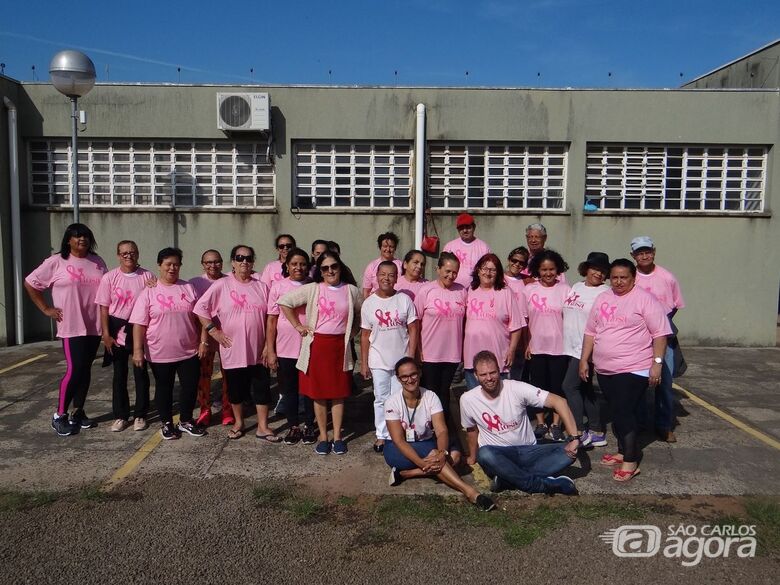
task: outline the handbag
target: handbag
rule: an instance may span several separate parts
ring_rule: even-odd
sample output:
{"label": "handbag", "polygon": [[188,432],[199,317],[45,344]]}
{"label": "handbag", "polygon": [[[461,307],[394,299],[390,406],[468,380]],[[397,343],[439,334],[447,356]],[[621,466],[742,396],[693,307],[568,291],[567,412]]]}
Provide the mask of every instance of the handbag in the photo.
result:
{"label": "handbag", "polygon": [[[426,227],[425,232],[427,233],[423,236],[420,247],[423,252],[434,255],[438,253],[439,239],[438,232],[430,208],[426,212]],[[431,225],[434,235],[428,234],[428,229],[427,225],[429,221]]]}

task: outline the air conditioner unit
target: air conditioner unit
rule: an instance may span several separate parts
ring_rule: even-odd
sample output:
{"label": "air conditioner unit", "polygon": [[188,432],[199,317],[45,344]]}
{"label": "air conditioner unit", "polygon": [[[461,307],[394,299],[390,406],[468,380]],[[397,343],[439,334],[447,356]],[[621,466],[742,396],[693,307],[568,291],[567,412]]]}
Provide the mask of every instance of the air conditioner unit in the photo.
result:
{"label": "air conditioner unit", "polygon": [[266,132],[270,130],[270,101],[268,93],[217,93],[217,106],[218,128],[222,130],[235,131],[259,131]]}

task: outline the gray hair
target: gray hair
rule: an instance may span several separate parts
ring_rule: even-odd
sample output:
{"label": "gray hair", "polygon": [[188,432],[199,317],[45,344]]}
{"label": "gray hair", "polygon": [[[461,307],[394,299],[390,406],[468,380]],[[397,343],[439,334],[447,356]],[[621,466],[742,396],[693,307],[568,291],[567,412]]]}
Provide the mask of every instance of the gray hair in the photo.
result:
{"label": "gray hair", "polygon": [[538,231],[544,236],[548,235],[547,234],[546,229],[544,225],[540,223],[534,223],[529,225],[526,229],[526,234],[531,231]]}

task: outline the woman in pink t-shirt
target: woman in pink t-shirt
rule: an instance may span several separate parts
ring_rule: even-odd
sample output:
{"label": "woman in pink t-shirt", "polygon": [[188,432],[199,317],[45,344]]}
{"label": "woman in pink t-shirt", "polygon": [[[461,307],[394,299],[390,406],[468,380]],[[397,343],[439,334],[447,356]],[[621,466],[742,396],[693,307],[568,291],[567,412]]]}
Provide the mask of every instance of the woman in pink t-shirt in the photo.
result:
{"label": "woman in pink t-shirt", "polygon": [[458,427],[450,415],[450,388],[457,368],[462,359],[462,345],[467,296],[467,289],[456,282],[460,265],[456,256],[449,252],[442,252],[438,260],[437,279],[428,283],[420,288],[415,298],[415,306],[421,329],[420,338],[421,357],[423,362],[422,373],[422,385],[436,393],[442,404],[448,423],[453,431]]}
{"label": "woman in pink t-shirt", "polygon": [[[102,338],[105,349],[103,366],[112,365],[113,369],[112,390],[112,408],[115,419],[110,430],[120,432],[129,426],[130,406],[127,384],[128,372],[128,362],[133,350],[132,326],[128,321],[135,301],[153,275],[138,265],[139,253],[136,243],[130,240],[122,240],[117,245],[117,255],[119,266],[104,275],[99,286],[95,302],[99,306],[102,330]],[[150,382],[147,366],[140,368],[132,367],[135,387],[134,429],[139,432],[147,428],[146,420],[149,406],[149,392]]]}
{"label": "woman in pink t-shirt", "polygon": [[586,323],[579,369],[581,380],[588,380],[591,356],[598,378],[599,384],[609,403],[618,447],[617,454],[605,454],[601,460],[602,465],[613,466],[613,479],[621,482],[628,481],[640,473],[638,462],[641,456],[638,439],[637,406],[642,403],[645,390],[657,386],[660,380],[667,335],[672,333],[665,310],[652,294],[636,285],[636,268],[630,260],[621,257],[610,264],[611,290],[602,293],[596,298]]}
{"label": "woman in pink t-shirt", "polygon": [[290,251],[297,246],[294,236],[287,234],[279,234],[275,240],[275,247],[278,252],[278,258],[266,264],[259,278],[259,279],[269,290],[273,282],[283,279],[282,267],[286,260]]}
{"label": "woman in pink t-shirt", "polygon": [[[525,305],[525,301],[522,292],[525,287],[525,282],[526,275],[523,271],[527,268],[529,256],[529,252],[527,248],[523,246],[519,246],[511,251],[508,256],[508,262],[504,274],[505,281],[514,294],[517,301],[524,309]],[[525,361],[525,353],[528,343],[528,328],[522,329],[520,339],[510,371],[509,378],[513,380],[519,381],[523,380]]]}
{"label": "woman in pink t-shirt", "polygon": [[[313,400],[319,435],[315,450],[317,454],[326,455],[332,451],[339,455],[347,453],[347,446],[342,437],[342,426],[344,410],[344,399],[350,395],[354,361],[351,351],[351,342],[359,327],[359,319],[362,297],[348,267],[344,265],[336,252],[329,250],[319,256],[313,283],[302,286],[285,294],[277,302],[285,317],[302,337],[300,354],[296,364],[299,374],[300,392]],[[333,421],[333,442],[329,442],[327,430],[327,404],[330,399]],[[305,305],[305,326],[301,321],[295,309]]]}
{"label": "woman in pink t-shirt", "polygon": [[525,315],[513,292],[506,284],[499,258],[491,253],[480,258],[475,267],[471,285],[468,292],[464,341],[464,375],[468,389],[480,386],[474,374],[473,358],[479,351],[491,350],[499,358],[502,377],[506,378],[512,365],[521,334],[521,330],[525,325]]}
{"label": "woman in pink t-shirt", "polygon": [[265,284],[251,277],[256,253],[251,246],[239,245],[233,247],[230,254],[232,274],[214,283],[196,303],[194,313],[199,317],[201,325],[208,335],[218,343],[223,373],[227,379],[228,395],[235,421],[228,434],[228,439],[239,439],[244,433],[243,403],[251,399],[255,403],[257,418],[256,437],[275,444],[281,441],[268,426],[268,414],[271,401],[270,374],[264,362],[265,332],[265,321],[268,309],[267,294]]}
{"label": "woman in pink t-shirt", "polygon": [[403,260],[401,271],[394,289],[407,295],[414,301],[417,291],[428,282],[424,277],[426,262],[426,258],[422,251],[416,249],[408,251]]}
{"label": "woman in pink t-shirt", "polygon": [[366,298],[378,288],[376,273],[378,265],[384,261],[391,261],[395,263],[400,272],[402,265],[401,261],[396,258],[395,254],[398,244],[399,239],[397,235],[391,232],[387,232],[379,235],[377,239],[377,244],[381,255],[376,259],[371,261],[365,269],[362,278],[362,287],[363,297]]}
{"label": "woman in pink t-shirt", "polygon": [[[316,443],[317,435],[315,430],[313,404],[310,398],[299,394],[299,379],[296,362],[300,354],[301,344],[301,336],[284,315],[280,315],[278,299],[288,292],[298,289],[309,281],[309,256],[303,249],[295,248],[290,251],[283,266],[283,273],[285,278],[272,284],[269,294],[269,307],[266,330],[266,358],[268,366],[276,372],[278,385],[282,399],[282,410],[286,416],[289,428],[283,443],[292,445],[301,442],[307,445]],[[295,309],[300,321],[305,316],[305,307]],[[299,403],[302,399],[304,410],[303,426],[299,412]]]}
{"label": "woman in pink t-shirt", "polygon": [[[535,280],[522,289],[527,311],[530,340],[525,355],[529,369],[531,384],[564,398],[562,386],[568,363],[563,346],[563,305],[570,292],[570,287],[557,278],[569,268],[559,253],[549,249],[545,249],[533,257],[529,264],[530,273]],[[534,432],[537,438],[545,437],[557,441],[564,441],[563,431],[560,426],[560,416],[554,412],[552,416],[552,424],[548,427],[545,421],[545,411],[539,410],[536,414],[537,425]]]}
{"label": "woman in pink t-shirt", "polygon": [[[179,278],[182,261],[181,249],[168,247],[159,251],[157,258],[159,273],[155,286],[145,288],[135,302],[129,320],[133,325],[133,362],[136,367],[142,367],[147,360],[155,379],[155,400],[161,423],[160,433],[164,440],[180,439],[182,431],[197,438],[206,435],[205,428],[195,422],[192,416],[196,398],[200,366],[199,359],[205,355],[207,346],[206,335],[192,311],[197,298],[193,285]],[[180,422],[175,426],[173,420],[173,388],[177,374],[181,388],[179,403]]]}
{"label": "woman in pink t-shirt", "polygon": [[[59,436],[73,435],[80,429],[92,428],[97,424],[85,414],[84,406],[91,380],[91,367],[101,340],[101,328],[99,314],[95,299],[102,276],[108,271],[103,259],[95,254],[96,242],[90,229],[84,224],[76,223],[68,226],[63,236],[59,253],[49,257],[25,279],[24,286],[33,303],[43,314],[57,322],[57,335],[62,341],[66,364],[66,372],[60,383],[57,409],[52,418],[51,426]],[[51,288],[53,305],[49,306],[44,298],[43,291]],[[75,410],[68,419],[68,409],[72,400]]]}

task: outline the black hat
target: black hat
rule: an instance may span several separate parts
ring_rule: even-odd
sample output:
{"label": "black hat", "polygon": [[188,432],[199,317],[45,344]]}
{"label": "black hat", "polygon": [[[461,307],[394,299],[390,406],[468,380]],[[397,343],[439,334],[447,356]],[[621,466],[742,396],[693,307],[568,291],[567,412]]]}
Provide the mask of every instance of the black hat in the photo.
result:
{"label": "black hat", "polygon": [[609,274],[610,261],[608,255],[602,252],[590,252],[588,255],[586,260],[579,265],[578,270],[580,273],[584,275],[588,268],[593,268],[599,270],[605,275]]}

